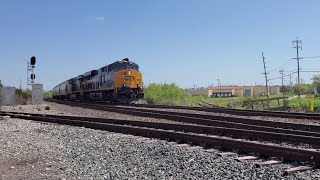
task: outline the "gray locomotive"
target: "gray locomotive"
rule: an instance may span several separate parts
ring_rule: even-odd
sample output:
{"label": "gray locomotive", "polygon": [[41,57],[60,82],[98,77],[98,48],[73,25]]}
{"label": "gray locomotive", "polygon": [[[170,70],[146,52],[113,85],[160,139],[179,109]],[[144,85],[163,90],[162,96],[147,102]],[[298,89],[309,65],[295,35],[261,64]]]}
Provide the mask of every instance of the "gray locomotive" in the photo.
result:
{"label": "gray locomotive", "polygon": [[144,97],[142,75],[139,71],[139,67],[136,63],[132,62],[127,58],[120,61],[117,61],[109,65],[102,67],[99,69],[90,71],[78,76],[65,81],[54,87],[52,91],[54,99],[67,100],[78,100],[101,101],[111,101],[132,100],[136,100],[140,99]]}

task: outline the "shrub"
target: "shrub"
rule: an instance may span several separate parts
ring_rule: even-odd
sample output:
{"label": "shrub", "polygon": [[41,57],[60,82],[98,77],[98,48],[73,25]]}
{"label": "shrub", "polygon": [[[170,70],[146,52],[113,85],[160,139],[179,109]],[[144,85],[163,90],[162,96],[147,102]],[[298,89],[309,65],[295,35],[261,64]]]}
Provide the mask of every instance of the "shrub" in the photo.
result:
{"label": "shrub", "polygon": [[205,97],[201,96],[196,96],[192,97],[188,96],[186,92],[175,84],[159,84],[153,83],[151,84],[145,88],[144,93],[145,91],[145,100],[150,104],[155,104],[176,105],[183,105],[194,106],[205,99]]}
{"label": "shrub", "polygon": [[43,94],[43,98],[46,99],[51,99],[52,97],[52,92],[48,91],[49,92],[44,92]]}
{"label": "shrub", "polygon": [[307,84],[296,84],[293,88],[294,93],[297,94],[305,94],[309,93],[313,91],[313,87],[311,85]]}
{"label": "shrub", "polygon": [[30,102],[32,97],[32,93],[31,90],[24,90],[16,89],[16,100],[17,104],[20,104],[25,105],[29,103],[27,102]]}

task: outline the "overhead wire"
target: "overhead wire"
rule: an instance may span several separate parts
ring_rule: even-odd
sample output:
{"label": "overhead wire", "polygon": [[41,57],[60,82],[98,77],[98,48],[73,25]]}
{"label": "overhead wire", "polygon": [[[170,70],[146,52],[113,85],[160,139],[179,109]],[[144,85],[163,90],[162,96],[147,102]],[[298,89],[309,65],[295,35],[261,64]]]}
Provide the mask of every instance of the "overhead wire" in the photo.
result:
{"label": "overhead wire", "polygon": [[[290,76],[291,75],[297,73],[297,71],[290,73],[283,76],[284,77]],[[281,75],[280,77],[272,78],[273,79],[268,79],[269,81],[274,80],[281,79],[282,77]]]}
{"label": "overhead wire", "polygon": [[283,68],[288,67],[292,65],[292,59],[290,59],[290,60],[286,62],[281,65],[274,68],[270,68],[272,69],[267,72],[271,73],[269,72],[275,72],[273,71],[279,70]]}
{"label": "overhead wire", "polygon": [[320,58],[320,56],[311,56],[309,57],[302,57],[302,59],[309,59],[316,58]]}

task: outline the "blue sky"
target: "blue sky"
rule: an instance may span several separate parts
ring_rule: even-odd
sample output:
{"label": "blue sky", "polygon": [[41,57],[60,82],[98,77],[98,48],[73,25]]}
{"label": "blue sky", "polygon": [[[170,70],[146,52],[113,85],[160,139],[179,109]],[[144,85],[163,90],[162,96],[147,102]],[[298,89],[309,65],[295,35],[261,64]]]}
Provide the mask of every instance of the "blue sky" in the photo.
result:
{"label": "blue sky", "polygon": [[[58,0],[54,1],[32,0],[0,0],[0,79],[7,85],[19,87],[20,76],[22,80],[22,87],[26,88],[26,61],[33,55],[37,57],[36,74],[37,82],[44,84],[45,89],[49,90],[55,85],[67,79],[127,57],[140,65],[145,84],[152,82],[165,83],[176,83],[182,87],[205,86],[216,85],[218,77],[223,85],[235,84],[240,85],[264,84],[263,68],[261,52],[265,54],[270,79],[279,77],[279,69],[284,69],[286,73],[297,70],[296,62],[290,58],[295,57],[295,51],[292,47],[292,41],[298,37],[303,40],[301,56],[320,56],[320,25],[318,19],[320,15],[320,1],[314,0],[303,1],[299,0],[266,0],[262,1],[250,0],[216,0],[163,0],[159,1],[139,0],[98,1],[94,0]],[[320,58],[301,60],[301,67],[305,70],[319,70],[320,64]],[[308,83],[313,73],[302,73],[302,78]],[[273,80],[271,84],[279,84],[280,80]],[[285,83],[290,83],[287,77]]]}

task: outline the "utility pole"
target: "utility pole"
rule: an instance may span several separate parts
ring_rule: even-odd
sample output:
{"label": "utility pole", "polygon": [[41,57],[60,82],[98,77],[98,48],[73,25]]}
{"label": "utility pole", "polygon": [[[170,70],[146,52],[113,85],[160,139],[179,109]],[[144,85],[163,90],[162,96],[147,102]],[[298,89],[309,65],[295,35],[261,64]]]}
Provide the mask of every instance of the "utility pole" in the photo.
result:
{"label": "utility pole", "polygon": [[20,87],[19,85],[20,91],[22,89],[21,82],[21,75],[20,78]]}
{"label": "utility pole", "polygon": [[218,86],[220,90],[219,96],[221,99],[222,94],[221,96],[221,85],[219,77],[217,80],[218,82]]}
{"label": "utility pole", "polygon": [[[300,57],[299,56],[299,49],[302,50],[302,45],[301,47],[302,41],[297,38],[297,40],[291,42],[296,46],[292,47],[296,49],[296,58],[292,58],[297,60],[298,70],[298,85],[300,85],[300,67],[299,60],[304,58]],[[299,45],[300,43],[300,47]],[[300,97],[300,94],[299,95]]]}
{"label": "utility pole", "polygon": [[290,85],[291,89],[293,85],[292,82],[292,74],[290,74]]}
{"label": "utility pole", "polygon": [[268,102],[269,97],[268,82],[267,74],[268,74],[266,71],[266,65],[265,58],[263,53],[262,51],[262,56],[264,67],[264,73],[263,73],[265,76],[266,85],[267,99],[267,105],[269,109],[269,100]]}
{"label": "utility pole", "polygon": [[282,82],[282,87],[283,99],[283,103],[285,107],[285,102],[284,97],[285,99],[285,94],[284,81],[284,70],[280,70],[279,73],[281,74]]}

